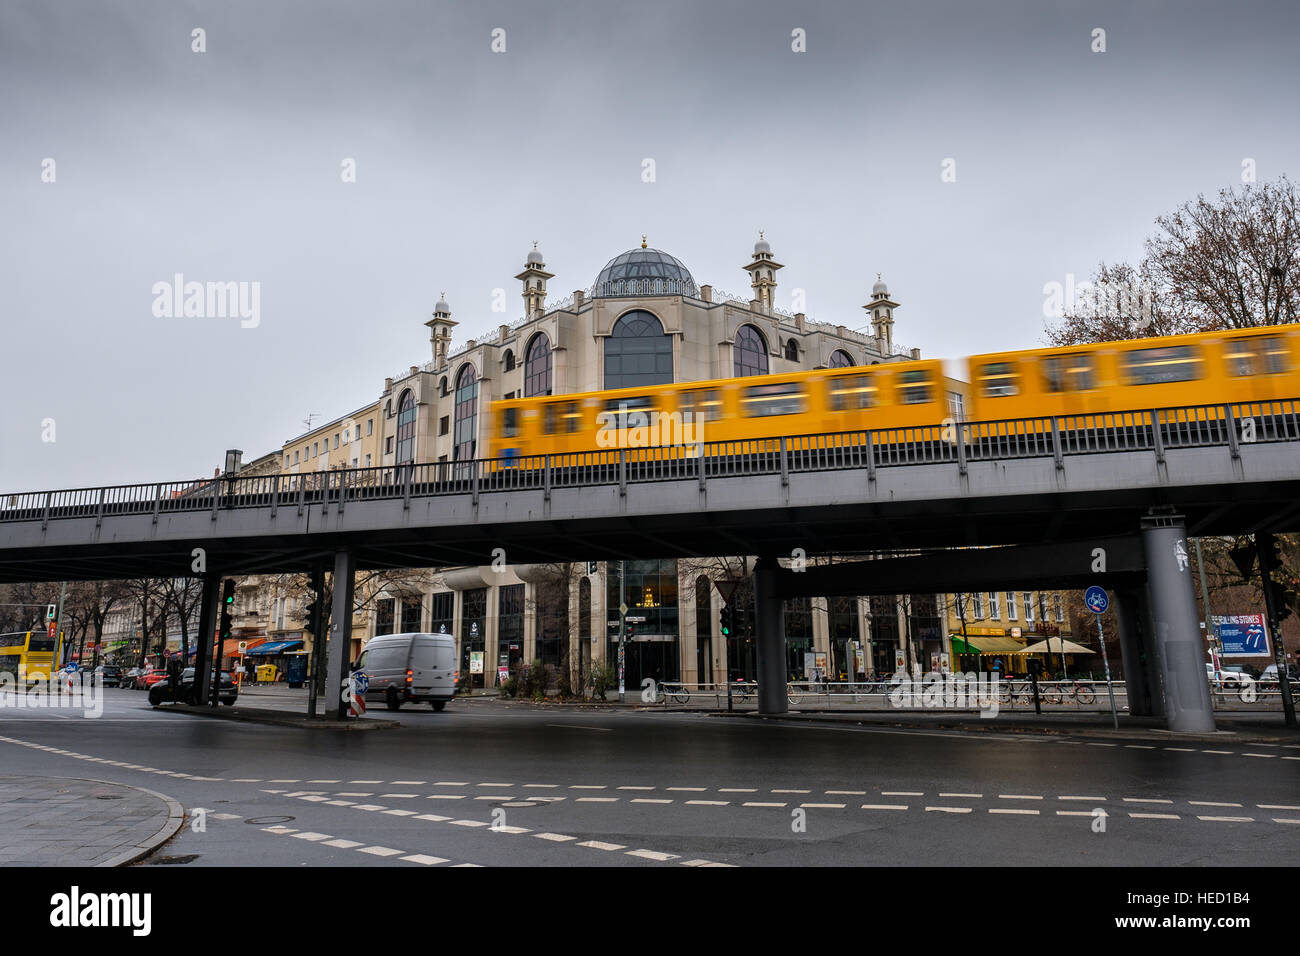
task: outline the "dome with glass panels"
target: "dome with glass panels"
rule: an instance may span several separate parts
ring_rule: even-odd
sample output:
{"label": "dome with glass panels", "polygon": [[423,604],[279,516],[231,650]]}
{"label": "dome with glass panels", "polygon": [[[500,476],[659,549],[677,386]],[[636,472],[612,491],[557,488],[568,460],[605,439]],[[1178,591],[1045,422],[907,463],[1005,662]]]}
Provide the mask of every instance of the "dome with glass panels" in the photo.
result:
{"label": "dome with glass panels", "polygon": [[598,274],[591,295],[596,298],[611,297],[662,295],[684,295],[698,297],[698,289],[689,271],[680,260],[658,249],[641,247],[630,250],[610,260]]}

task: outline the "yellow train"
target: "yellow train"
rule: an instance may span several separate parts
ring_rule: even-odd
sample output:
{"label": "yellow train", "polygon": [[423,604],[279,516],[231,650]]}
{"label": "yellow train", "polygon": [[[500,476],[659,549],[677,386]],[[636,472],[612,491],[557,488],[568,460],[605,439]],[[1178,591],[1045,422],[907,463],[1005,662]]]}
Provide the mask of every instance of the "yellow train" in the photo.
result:
{"label": "yellow train", "polygon": [[[945,376],[942,361],[926,360],[497,401],[490,408],[490,457],[500,460],[492,467],[535,467],[532,456],[582,456],[582,464],[602,461],[604,452],[687,457],[698,442],[763,442],[785,436],[885,430],[882,441],[953,436],[949,424],[955,420],[978,422],[1147,410],[1169,407],[1300,399],[1300,324],[1055,348],[988,353],[967,359],[968,382]],[[576,464],[578,459],[562,458],[556,464]]]}

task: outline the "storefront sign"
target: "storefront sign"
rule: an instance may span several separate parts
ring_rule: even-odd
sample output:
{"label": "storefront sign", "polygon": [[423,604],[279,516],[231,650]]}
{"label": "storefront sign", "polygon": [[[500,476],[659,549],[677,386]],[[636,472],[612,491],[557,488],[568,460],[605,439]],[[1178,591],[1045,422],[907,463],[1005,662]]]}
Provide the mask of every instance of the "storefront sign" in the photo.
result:
{"label": "storefront sign", "polygon": [[480,651],[471,651],[469,656],[470,658],[470,674],[484,674],[484,652]]}

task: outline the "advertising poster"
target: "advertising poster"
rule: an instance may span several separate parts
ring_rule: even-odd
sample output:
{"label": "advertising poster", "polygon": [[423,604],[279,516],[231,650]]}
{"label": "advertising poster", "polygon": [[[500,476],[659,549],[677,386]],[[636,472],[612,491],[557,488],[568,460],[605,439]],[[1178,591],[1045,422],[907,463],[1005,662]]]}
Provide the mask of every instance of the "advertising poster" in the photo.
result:
{"label": "advertising poster", "polygon": [[1213,616],[1211,619],[1222,647],[1222,656],[1226,658],[1237,657],[1251,657],[1271,655],[1270,643],[1264,614]]}

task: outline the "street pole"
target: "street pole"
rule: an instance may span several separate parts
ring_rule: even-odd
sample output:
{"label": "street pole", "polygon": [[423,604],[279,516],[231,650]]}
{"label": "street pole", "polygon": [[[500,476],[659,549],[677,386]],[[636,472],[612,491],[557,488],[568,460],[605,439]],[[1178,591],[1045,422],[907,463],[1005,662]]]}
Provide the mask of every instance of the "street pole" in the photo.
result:
{"label": "street pole", "polygon": [[626,613],[627,607],[625,597],[625,561],[620,558],[619,567],[619,586],[620,594],[619,617],[618,667],[619,687],[619,696],[620,704],[625,703],[625,655]]}
{"label": "street pole", "polygon": [[1097,613],[1096,618],[1099,640],[1103,658],[1106,679],[1113,720],[1114,729],[1118,729],[1117,707],[1112,684],[1107,652],[1102,629],[1101,615]]}
{"label": "street pole", "polygon": [[1283,705],[1285,724],[1288,728],[1295,728],[1297,724],[1294,701],[1292,697],[1279,616],[1272,579],[1274,540],[1272,533],[1256,532],[1255,538],[1269,630],[1274,644],[1274,659],[1278,669],[1279,687]]}
{"label": "street pole", "polygon": [[59,661],[60,667],[68,662],[62,659],[65,648],[63,642],[63,614],[67,587],[66,580],[61,584],[61,591],[56,620],[56,653],[52,659]]}

